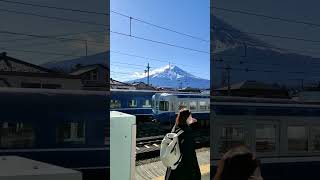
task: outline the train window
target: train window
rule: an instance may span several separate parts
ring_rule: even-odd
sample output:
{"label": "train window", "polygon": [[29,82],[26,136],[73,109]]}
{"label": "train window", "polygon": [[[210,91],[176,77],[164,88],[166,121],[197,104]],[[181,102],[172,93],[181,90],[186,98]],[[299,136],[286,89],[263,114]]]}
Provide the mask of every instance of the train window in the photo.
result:
{"label": "train window", "polygon": [[111,108],[121,108],[121,102],[118,100],[111,100],[110,107]]}
{"label": "train window", "polygon": [[187,102],[185,101],[179,101],[179,110],[183,108],[187,108]]}
{"label": "train window", "polygon": [[0,147],[3,148],[29,148],[33,146],[35,138],[34,131],[33,127],[31,125],[22,123],[16,123],[0,122]]}
{"label": "train window", "polygon": [[65,123],[61,124],[58,128],[58,134],[57,132],[58,139],[58,143],[62,143],[79,144],[84,144],[85,142],[85,123],[83,122],[73,122],[69,123]]}
{"label": "train window", "polygon": [[302,126],[288,126],[287,134],[288,138],[288,151],[292,151],[296,152],[297,151],[308,151],[308,144],[307,133],[306,127]]}
{"label": "train window", "polygon": [[132,108],[137,107],[137,100],[132,99],[134,100],[129,100],[129,107]]}
{"label": "train window", "polygon": [[207,110],[207,105],[206,101],[199,101],[199,109],[200,111],[204,111]]}
{"label": "train window", "polygon": [[191,101],[189,102],[190,110],[197,110],[197,102],[195,101]]}
{"label": "train window", "polygon": [[311,127],[311,134],[312,138],[311,136],[312,142],[312,151],[315,152],[320,152],[320,127],[318,126],[319,127],[313,126],[315,127]]}
{"label": "train window", "polygon": [[164,111],[168,111],[169,109],[169,102],[167,101],[160,101],[159,104],[159,110]]}
{"label": "train window", "polygon": [[151,104],[149,99],[145,100],[143,103],[143,107],[151,107]]}
{"label": "train window", "polygon": [[231,148],[238,145],[242,145],[245,144],[244,128],[242,126],[236,125],[230,125],[222,128],[222,131],[219,142],[219,153],[224,153],[228,151]]}
{"label": "train window", "polygon": [[267,124],[257,124],[256,129],[256,152],[275,152],[276,148],[276,127],[275,125]]}

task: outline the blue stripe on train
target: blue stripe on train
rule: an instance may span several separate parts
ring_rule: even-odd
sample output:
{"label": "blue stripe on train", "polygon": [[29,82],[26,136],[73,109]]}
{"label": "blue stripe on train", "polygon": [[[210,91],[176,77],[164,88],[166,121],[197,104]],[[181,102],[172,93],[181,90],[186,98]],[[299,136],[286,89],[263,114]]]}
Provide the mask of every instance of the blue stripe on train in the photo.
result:
{"label": "blue stripe on train", "polygon": [[[176,117],[176,113],[174,112],[167,112],[163,113],[155,115],[156,120],[162,124],[169,124],[171,121],[171,123],[175,122]],[[205,120],[209,120],[210,118],[210,113],[208,112],[201,113],[193,112],[192,115],[192,117],[198,120],[200,121],[198,122]]]}

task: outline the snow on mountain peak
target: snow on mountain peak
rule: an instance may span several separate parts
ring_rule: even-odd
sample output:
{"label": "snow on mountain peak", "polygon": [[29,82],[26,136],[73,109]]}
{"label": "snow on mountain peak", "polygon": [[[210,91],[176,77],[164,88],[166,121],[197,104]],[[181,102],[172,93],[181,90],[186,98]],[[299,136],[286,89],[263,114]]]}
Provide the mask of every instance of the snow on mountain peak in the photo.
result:
{"label": "snow on mountain peak", "polygon": [[[155,70],[150,70],[149,75],[150,78],[161,77],[166,77],[172,79],[178,79],[184,77],[191,77],[195,78],[197,77],[181,69],[177,66],[173,65],[166,65],[166,66],[154,69]],[[136,78],[143,78],[148,76],[146,72],[134,72],[133,77]]]}
{"label": "snow on mountain peak", "polygon": [[[170,87],[174,88],[183,87],[206,88],[209,88],[210,84],[210,80],[202,79],[191,74],[174,65],[166,65],[166,66],[152,70],[150,71],[149,76],[150,83],[155,86],[162,87]],[[126,82],[147,82],[147,74],[143,72],[135,72],[133,76],[137,78],[137,79]]]}

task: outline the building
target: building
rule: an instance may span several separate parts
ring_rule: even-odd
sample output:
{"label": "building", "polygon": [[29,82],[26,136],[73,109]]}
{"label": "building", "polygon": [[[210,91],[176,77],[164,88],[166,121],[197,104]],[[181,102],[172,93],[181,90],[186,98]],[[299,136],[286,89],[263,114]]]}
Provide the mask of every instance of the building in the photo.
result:
{"label": "building", "polygon": [[109,79],[109,68],[101,64],[94,64],[90,65],[82,66],[81,65],[75,70],[69,74],[75,76],[80,76],[83,85],[83,89],[90,90],[105,90],[105,91],[109,90],[110,87],[108,83]]}
{"label": "building", "polygon": [[135,86],[131,84],[118,81],[111,78],[110,79],[110,88],[113,89],[125,89],[132,90],[136,90],[136,87]]}
{"label": "building", "polygon": [[290,98],[289,94],[287,89],[274,85],[266,84],[261,82],[255,81],[242,81],[242,82],[230,85],[230,93],[229,95],[228,88],[229,87],[224,87],[216,89],[214,94],[217,95],[227,96],[228,95],[235,96],[250,97],[254,97],[275,98]]}
{"label": "building", "polygon": [[82,85],[80,77],[78,76],[71,75],[60,73],[55,72],[49,69],[44,68],[21,60],[9,56],[4,52],[0,54],[0,87],[5,87],[28,88],[36,88],[59,89],[81,89]]}
{"label": "building", "polygon": [[136,87],[137,90],[156,90],[158,89],[154,87],[143,82],[135,82],[131,84],[135,87]]}

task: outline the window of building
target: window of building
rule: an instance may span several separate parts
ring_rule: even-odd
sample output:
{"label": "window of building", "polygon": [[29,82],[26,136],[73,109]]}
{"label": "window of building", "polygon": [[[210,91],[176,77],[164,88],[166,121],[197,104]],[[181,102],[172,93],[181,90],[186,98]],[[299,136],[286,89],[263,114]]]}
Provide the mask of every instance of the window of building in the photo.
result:
{"label": "window of building", "polygon": [[260,153],[269,152],[275,152],[276,150],[276,126],[271,124],[257,124],[256,127],[256,152],[262,152]]}
{"label": "window of building", "polygon": [[0,122],[0,148],[28,148],[33,147],[35,138],[35,135],[33,127],[30,124],[20,123]]}
{"label": "window of building", "polygon": [[315,126],[311,127],[311,131],[312,147],[312,151],[315,152],[320,152],[320,126]]}
{"label": "window of building", "polygon": [[300,151],[308,151],[308,145],[307,130],[305,126],[288,126],[287,132],[288,140],[288,151],[295,151],[293,152]]}
{"label": "window of building", "polygon": [[22,84],[21,82],[21,87],[24,88],[41,88],[41,84],[39,83],[27,83],[23,82]]}
{"label": "window of building", "polygon": [[149,99],[145,100],[144,99],[143,106],[144,107],[151,107],[151,104]]}
{"label": "window of building", "polygon": [[110,104],[110,108],[113,109],[117,108],[121,108],[121,102],[118,100],[111,100]]}
{"label": "window of building", "polygon": [[85,142],[85,126],[84,122],[72,122],[68,123],[65,123],[61,124],[58,128],[58,134],[57,132],[58,138],[58,143],[62,143],[79,144],[84,144]]}
{"label": "window of building", "polygon": [[168,111],[169,109],[169,102],[167,101],[160,101],[159,104],[159,110],[164,111]]}
{"label": "window of building", "polygon": [[129,101],[128,104],[129,102],[129,107],[132,108],[137,107],[137,100],[136,100],[132,99],[134,100],[129,100]]}
{"label": "window of building", "polygon": [[61,89],[61,85],[59,84],[42,84],[42,88],[47,89]]}
{"label": "window of building", "polygon": [[98,72],[96,71],[92,71],[91,74],[91,80],[98,80]]}
{"label": "window of building", "polygon": [[193,110],[197,110],[197,102],[195,101],[190,101],[189,104],[191,112]]}
{"label": "window of building", "polygon": [[223,126],[219,141],[219,151],[220,153],[224,153],[226,152],[231,148],[238,145],[242,145],[245,144],[244,128],[242,126],[236,125],[229,125],[224,127]]}
{"label": "window of building", "polygon": [[207,110],[207,105],[206,101],[199,101],[199,109],[200,111],[204,111]]}

